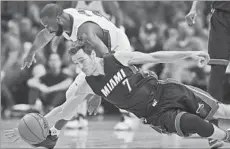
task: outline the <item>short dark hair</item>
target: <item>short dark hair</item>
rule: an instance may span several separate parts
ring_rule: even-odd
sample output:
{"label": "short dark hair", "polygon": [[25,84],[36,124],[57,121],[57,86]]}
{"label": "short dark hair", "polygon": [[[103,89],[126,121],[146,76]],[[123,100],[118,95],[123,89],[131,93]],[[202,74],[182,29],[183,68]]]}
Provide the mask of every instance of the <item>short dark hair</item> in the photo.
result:
{"label": "short dark hair", "polygon": [[50,4],[48,4],[44,6],[40,13],[40,18],[46,17],[51,18],[56,17],[62,14],[63,12],[63,11],[62,7],[56,4],[52,3]]}
{"label": "short dark hair", "polygon": [[86,45],[79,46],[73,47],[67,52],[71,55],[75,55],[81,48],[83,51],[84,52],[88,55],[91,55],[92,51],[94,50],[91,45],[88,44]]}

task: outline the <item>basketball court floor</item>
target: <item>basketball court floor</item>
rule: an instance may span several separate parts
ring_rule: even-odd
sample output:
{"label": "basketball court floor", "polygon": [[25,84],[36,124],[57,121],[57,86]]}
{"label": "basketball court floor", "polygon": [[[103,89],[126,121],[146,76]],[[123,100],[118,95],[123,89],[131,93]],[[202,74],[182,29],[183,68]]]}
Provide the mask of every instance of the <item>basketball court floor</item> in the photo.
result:
{"label": "basketball court floor", "polygon": [[[174,134],[170,136],[166,135],[159,134],[147,125],[140,124],[137,130],[125,132],[126,131],[114,131],[113,128],[118,121],[119,117],[112,116],[104,117],[98,117],[97,116],[89,118],[89,125],[88,129],[79,130],[73,129],[64,129],[62,132],[55,148],[209,148],[208,144],[206,139],[196,137],[188,138],[182,138],[175,135]],[[8,140],[4,137],[4,129],[16,127],[18,123],[18,119],[12,120],[1,120],[1,142],[0,144],[1,148],[32,148],[21,140],[16,141],[18,142],[13,143]],[[224,148],[230,148],[230,144],[225,144]]]}

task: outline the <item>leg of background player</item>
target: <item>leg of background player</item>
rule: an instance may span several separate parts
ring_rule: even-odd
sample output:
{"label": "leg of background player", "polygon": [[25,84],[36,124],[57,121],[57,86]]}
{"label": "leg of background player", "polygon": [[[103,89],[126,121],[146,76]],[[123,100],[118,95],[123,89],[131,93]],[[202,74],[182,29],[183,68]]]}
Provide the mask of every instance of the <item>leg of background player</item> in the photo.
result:
{"label": "leg of background player", "polygon": [[117,123],[114,127],[115,130],[123,130],[123,131],[136,129],[138,126],[140,121],[139,120],[135,115],[125,110],[123,110],[119,109],[119,110],[121,113],[121,121]]}
{"label": "leg of background player", "polygon": [[88,126],[88,121],[86,120],[87,112],[87,102],[86,100],[84,101],[80,104],[78,106],[76,114],[73,119],[66,124],[66,128],[74,129],[78,129],[85,128]]}
{"label": "leg of background player", "polygon": [[[229,15],[226,13],[218,11],[214,11],[210,20],[210,28],[208,46],[208,50],[211,59],[224,59],[228,60],[229,58],[229,54],[230,36],[228,32],[229,28]],[[209,81],[208,86],[208,92],[216,99],[220,101],[223,101],[223,84],[226,66],[214,65],[212,65],[212,67]],[[209,145],[215,147],[215,142],[218,143],[217,141],[213,140],[209,140]]]}
{"label": "leg of background player", "polygon": [[[230,53],[229,50],[230,41],[229,26],[230,25],[229,18],[230,15],[224,12],[219,11],[215,11],[212,15],[210,22],[210,28],[208,46],[208,50],[211,59],[222,59],[229,60]],[[220,65],[212,65],[211,74],[210,79],[208,85],[208,92],[216,99],[220,101],[223,101],[223,86],[225,75],[226,66]]]}
{"label": "leg of background player", "polygon": [[208,87],[208,92],[216,99],[217,99],[222,102],[223,100],[223,85],[224,81],[225,73],[226,66],[220,65],[213,65],[211,69],[210,77]]}

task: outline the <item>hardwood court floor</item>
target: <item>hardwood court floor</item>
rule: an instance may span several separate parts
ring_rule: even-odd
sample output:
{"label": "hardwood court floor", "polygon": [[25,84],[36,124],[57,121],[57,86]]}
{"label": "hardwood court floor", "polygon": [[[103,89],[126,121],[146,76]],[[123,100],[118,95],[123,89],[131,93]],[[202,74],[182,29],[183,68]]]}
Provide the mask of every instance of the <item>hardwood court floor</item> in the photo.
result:
{"label": "hardwood court floor", "polygon": [[[96,117],[90,117],[89,120],[89,125],[88,129],[79,130],[71,129],[73,130],[65,129],[62,132],[55,148],[209,148],[208,144],[206,139],[198,138],[181,138],[175,135],[171,135],[171,136],[159,134],[149,127],[145,125],[141,124],[137,130],[133,131],[126,132],[122,132],[114,131],[113,128],[116,123],[119,119],[118,117],[105,117],[104,120],[100,120]],[[25,143],[21,140],[17,141],[19,142],[12,143],[4,137],[4,129],[16,127],[18,120],[2,120],[1,123],[1,142],[0,144],[1,148],[30,148],[30,146]],[[230,148],[230,144],[225,144],[224,148]]]}

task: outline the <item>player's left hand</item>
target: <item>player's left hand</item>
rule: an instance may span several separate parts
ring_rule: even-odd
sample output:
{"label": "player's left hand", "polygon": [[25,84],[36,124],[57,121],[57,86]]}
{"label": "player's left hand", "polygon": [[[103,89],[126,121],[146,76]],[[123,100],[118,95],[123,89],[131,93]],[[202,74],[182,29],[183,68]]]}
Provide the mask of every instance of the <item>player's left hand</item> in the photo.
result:
{"label": "player's left hand", "polygon": [[197,12],[192,10],[185,16],[185,19],[188,25],[192,25],[195,24],[196,19],[197,15]]}
{"label": "player's left hand", "polygon": [[33,63],[33,62],[36,63],[35,54],[28,54],[25,58],[23,64],[21,68],[22,70],[27,66],[29,69],[30,67]]}
{"label": "player's left hand", "polygon": [[13,129],[8,129],[4,131],[4,136],[8,138],[11,142],[15,142],[20,139],[20,136],[17,128],[11,128]]}
{"label": "player's left hand", "polygon": [[87,101],[88,111],[90,115],[94,114],[95,116],[97,113],[97,111],[99,107],[101,104],[101,97],[100,97],[96,95],[94,96],[93,96],[89,99]]}

